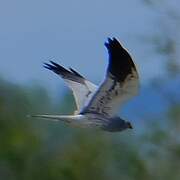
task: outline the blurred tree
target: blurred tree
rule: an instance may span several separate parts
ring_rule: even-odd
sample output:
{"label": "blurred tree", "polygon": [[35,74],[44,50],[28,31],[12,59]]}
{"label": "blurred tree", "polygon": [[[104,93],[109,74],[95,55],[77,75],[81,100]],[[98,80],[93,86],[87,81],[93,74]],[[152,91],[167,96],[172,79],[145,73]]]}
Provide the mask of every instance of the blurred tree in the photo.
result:
{"label": "blurred tree", "polygon": [[142,140],[144,137],[144,144],[143,142],[145,156],[149,165],[149,169],[151,173],[155,179],[171,179],[176,180],[180,179],[180,175],[179,170],[180,166],[179,162],[180,156],[180,141],[179,137],[180,125],[180,96],[179,92],[176,88],[173,91],[172,88],[167,86],[168,83],[173,86],[173,85],[177,86],[175,81],[178,80],[180,75],[180,58],[179,50],[180,34],[177,30],[180,24],[180,16],[178,8],[170,5],[170,2],[164,1],[145,0],[144,2],[147,2],[151,4],[153,9],[163,15],[160,16],[158,24],[159,25],[160,33],[154,35],[151,39],[154,45],[156,53],[163,55],[165,60],[164,62],[165,66],[165,73],[164,77],[154,79],[151,83],[151,85],[163,98],[168,105],[167,111],[166,111],[158,117],[154,118],[154,122],[146,123],[146,129],[152,129],[142,136]]}
{"label": "blurred tree", "polygon": [[61,123],[54,123],[42,120],[28,119],[26,115],[33,112],[39,112],[58,113],[57,106],[61,111],[72,112],[72,97],[67,94],[64,98],[62,105],[58,107],[57,103],[52,103],[48,97],[46,92],[40,87],[23,87],[1,80],[0,103],[0,135],[1,139],[0,144],[0,175],[1,179],[24,179],[28,180],[35,179],[92,179],[112,179],[121,178],[132,179],[135,177],[144,179],[148,175],[148,171],[138,152],[138,148],[129,140],[134,138],[126,135],[130,132],[121,133],[121,136],[113,135],[110,133],[99,132],[91,130],[75,129],[66,126]]}

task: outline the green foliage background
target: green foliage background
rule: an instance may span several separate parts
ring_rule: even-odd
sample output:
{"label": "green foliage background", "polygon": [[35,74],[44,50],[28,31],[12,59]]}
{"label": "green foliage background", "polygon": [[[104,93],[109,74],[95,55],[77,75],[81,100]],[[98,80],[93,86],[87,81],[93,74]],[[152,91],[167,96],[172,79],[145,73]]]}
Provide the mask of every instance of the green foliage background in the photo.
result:
{"label": "green foliage background", "polygon": [[0,179],[4,180],[25,179],[23,180],[40,179],[49,179],[53,180],[60,179],[66,180],[79,179],[103,179],[101,180],[115,179],[180,179],[180,170],[180,147],[179,136],[180,124],[179,119],[180,117],[179,104],[172,103],[167,112],[163,116],[164,118],[162,122],[162,117],[157,117],[154,122],[145,121],[144,131],[139,134],[135,131],[125,131],[121,133],[111,133],[80,129],[75,129],[58,122],[52,122],[36,119],[26,118],[27,114],[31,114],[44,112],[49,113],[72,113],[73,109],[72,96],[68,94],[64,96],[64,100],[58,101],[62,104],[53,103],[44,89],[40,87],[24,87],[5,81],[1,79],[0,84]]}

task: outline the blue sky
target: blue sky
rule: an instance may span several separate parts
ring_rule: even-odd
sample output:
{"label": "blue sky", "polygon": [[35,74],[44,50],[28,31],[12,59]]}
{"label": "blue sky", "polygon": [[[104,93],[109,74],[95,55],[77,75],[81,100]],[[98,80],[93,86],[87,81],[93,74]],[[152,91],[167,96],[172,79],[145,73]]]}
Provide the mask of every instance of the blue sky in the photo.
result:
{"label": "blue sky", "polygon": [[103,44],[107,37],[117,37],[130,52],[134,58],[140,73],[142,83],[145,83],[153,77],[159,76],[163,73],[163,68],[160,61],[156,57],[150,61],[149,55],[152,49],[151,45],[147,43],[142,43],[139,37],[150,36],[159,30],[154,20],[159,16],[139,0],[129,0],[125,1],[115,0],[108,1],[102,0],[93,0],[89,1],[83,0],[78,0],[74,1],[68,0],[33,0],[29,1],[21,0],[6,1],[0,1],[0,75],[7,79],[17,83],[28,83],[30,82],[39,83],[51,89],[62,83],[55,75],[42,68],[42,63],[52,60],[61,64],[67,67],[71,66],[98,84],[102,80],[107,64],[107,52]]}

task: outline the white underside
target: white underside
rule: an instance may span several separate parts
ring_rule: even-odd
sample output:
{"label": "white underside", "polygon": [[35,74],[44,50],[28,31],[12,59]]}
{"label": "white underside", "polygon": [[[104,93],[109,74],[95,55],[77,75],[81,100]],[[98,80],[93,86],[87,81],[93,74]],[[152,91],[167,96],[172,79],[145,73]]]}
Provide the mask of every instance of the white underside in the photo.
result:
{"label": "white underside", "polygon": [[93,128],[98,126],[98,123],[95,123],[90,119],[86,116],[84,115],[33,115],[35,116],[30,116],[32,117],[41,118],[52,121],[62,121],[70,125],[70,126],[77,127],[85,128],[89,128],[93,127]]}

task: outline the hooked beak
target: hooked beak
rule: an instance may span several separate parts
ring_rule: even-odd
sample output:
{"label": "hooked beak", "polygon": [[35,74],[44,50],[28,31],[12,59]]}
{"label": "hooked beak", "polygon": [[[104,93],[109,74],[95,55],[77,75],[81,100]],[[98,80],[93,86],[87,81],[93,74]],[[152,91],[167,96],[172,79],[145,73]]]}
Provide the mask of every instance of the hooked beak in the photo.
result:
{"label": "hooked beak", "polygon": [[133,129],[133,125],[132,127],[131,123],[128,123],[128,127],[129,129]]}

